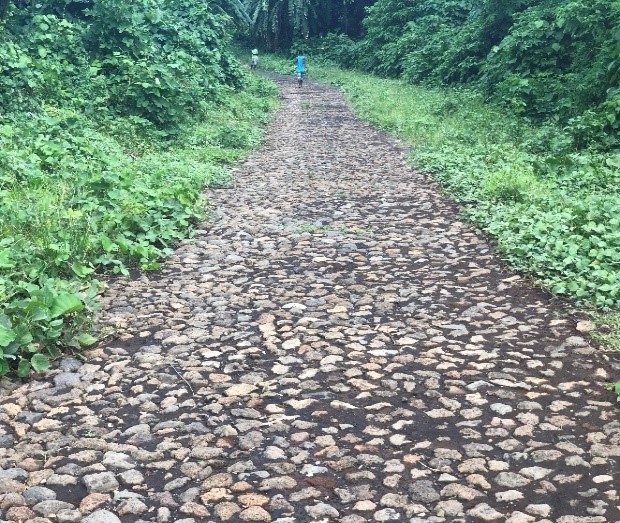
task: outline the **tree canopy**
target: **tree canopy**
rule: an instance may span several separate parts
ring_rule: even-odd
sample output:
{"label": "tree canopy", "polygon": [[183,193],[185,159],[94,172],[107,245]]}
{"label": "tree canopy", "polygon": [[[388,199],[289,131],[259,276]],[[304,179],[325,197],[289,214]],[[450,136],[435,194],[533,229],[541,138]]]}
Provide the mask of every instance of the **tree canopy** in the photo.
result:
{"label": "tree canopy", "polygon": [[[620,130],[620,1],[593,0],[377,0],[365,9],[360,33],[348,33],[343,25],[336,23],[334,33],[314,45],[316,51],[345,66],[359,68],[382,76],[403,78],[413,83],[435,85],[468,85],[503,103],[515,113],[541,119],[549,118],[571,127],[576,140],[584,146],[595,143],[604,148],[617,143],[614,137]],[[310,27],[308,44],[313,47],[312,37],[319,31]],[[311,12],[305,19],[313,20],[319,17]],[[286,39],[302,36],[298,31]],[[330,30],[335,26],[319,25]]]}

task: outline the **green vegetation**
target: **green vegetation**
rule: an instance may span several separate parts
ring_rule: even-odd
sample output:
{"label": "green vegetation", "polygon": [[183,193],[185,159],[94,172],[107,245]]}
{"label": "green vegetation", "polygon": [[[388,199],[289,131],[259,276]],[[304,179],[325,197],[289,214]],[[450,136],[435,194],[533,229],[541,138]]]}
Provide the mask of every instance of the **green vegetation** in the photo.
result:
{"label": "green vegetation", "polygon": [[620,112],[620,2],[607,0],[448,0],[377,0],[368,10],[363,22],[365,32],[362,38],[354,41],[346,34],[336,34],[310,42],[316,51],[339,64],[371,72],[383,77],[402,78],[411,83],[432,86],[466,84],[512,113],[529,117],[538,121],[551,121],[559,125],[575,149],[593,148],[605,151],[619,146]]}
{"label": "green vegetation", "polygon": [[0,266],[0,375],[12,371],[21,376],[48,368],[50,357],[97,341],[89,332],[89,315],[96,306],[96,294],[102,289],[96,275],[105,272],[127,274],[131,265],[154,270],[176,241],[191,234],[191,225],[206,215],[201,188],[227,182],[226,164],[236,160],[261,139],[261,127],[275,103],[276,89],[267,81],[243,73],[228,50],[229,18],[213,12],[200,0],[142,0],[130,3],[117,0],[96,0],[90,4],[57,0],[32,7],[30,3],[9,4],[6,19],[0,26]]}

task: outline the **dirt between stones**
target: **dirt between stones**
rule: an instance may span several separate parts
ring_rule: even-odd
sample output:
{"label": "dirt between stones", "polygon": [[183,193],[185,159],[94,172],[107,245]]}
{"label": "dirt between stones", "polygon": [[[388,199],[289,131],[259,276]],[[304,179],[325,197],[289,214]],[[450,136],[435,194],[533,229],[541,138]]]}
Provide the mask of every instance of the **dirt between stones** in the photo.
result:
{"label": "dirt between stones", "polygon": [[552,523],[614,523],[619,521],[620,417],[612,394],[605,390],[612,365],[575,330],[575,320],[548,297],[505,269],[487,241],[458,219],[456,206],[443,198],[430,178],[407,167],[404,147],[353,116],[336,90],[310,81],[299,90],[292,79],[280,77],[284,105],[272,121],[265,144],[237,168],[234,188],[210,192],[214,218],[178,248],[159,273],[111,283],[100,322],[117,329],[118,338],[90,352],[86,364],[67,357],[48,377],[5,390],[0,402],[0,521],[168,522],[275,521],[282,523],[336,520],[343,523],[370,521]]}

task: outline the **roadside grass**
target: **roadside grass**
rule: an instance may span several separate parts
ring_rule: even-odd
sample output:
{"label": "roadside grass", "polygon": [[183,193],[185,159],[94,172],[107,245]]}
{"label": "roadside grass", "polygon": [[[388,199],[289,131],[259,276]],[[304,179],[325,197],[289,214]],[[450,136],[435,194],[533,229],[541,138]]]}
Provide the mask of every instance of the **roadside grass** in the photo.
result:
{"label": "roadside grass", "polygon": [[97,342],[91,331],[91,314],[97,307],[97,294],[103,290],[98,275],[106,273],[128,274],[129,267],[154,270],[178,241],[192,235],[192,225],[206,217],[206,207],[202,191],[205,187],[223,185],[229,182],[228,165],[239,160],[261,140],[264,124],[277,104],[277,89],[268,80],[249,74],[244,89],[225,93],[217,102],[204,107],[204,115],[173,137],[163,135],[145,121],[134,117],[120,117],[112,113],[86,114],[67,108],[46,107],[39,113],[22,115],[14,113],[0,115],[0,319],[0,376],[14,370],[20,376],[47,369],[50,359],[67,350],[79,349]]}

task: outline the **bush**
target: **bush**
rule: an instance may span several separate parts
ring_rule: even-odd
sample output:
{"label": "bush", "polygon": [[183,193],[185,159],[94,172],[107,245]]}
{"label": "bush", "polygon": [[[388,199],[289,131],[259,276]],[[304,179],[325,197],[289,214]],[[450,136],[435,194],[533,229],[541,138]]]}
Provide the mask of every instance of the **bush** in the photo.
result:
{"label": "bush", "polygon": [[127,274],[130,266],[154,270],[178,240],[191,234],[192,224],[204,217],[203,187],[225,181],[224,165],[237,159],[260,138],[260,128],[275,98],[273,87],[259,78],[243,74],[227,48],[227,17],[213,14],[202,0],[144,0],[129,3],[116,0],[96,0],[89,4],[56,0],[46,4],[12,9],[5,26],[0,26],[0,211],[0,376],[12,371],[21,376],[45,369],[60,350],[75,350],[97,341],[89,332],[89,315],[97,306],[96,296],[100,289],[97,273]]}

